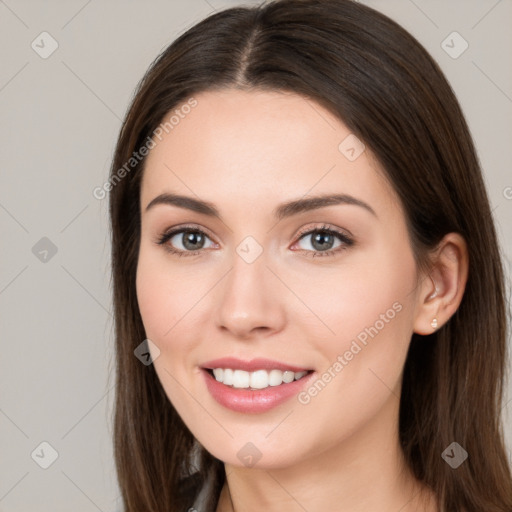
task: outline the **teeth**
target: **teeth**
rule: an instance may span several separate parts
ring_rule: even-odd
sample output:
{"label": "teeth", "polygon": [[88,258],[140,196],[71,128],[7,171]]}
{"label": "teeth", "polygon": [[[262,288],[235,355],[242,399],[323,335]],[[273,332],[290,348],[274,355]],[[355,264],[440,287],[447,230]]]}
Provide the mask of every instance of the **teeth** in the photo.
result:
{"label": "teeth", "polygon": [[213,371],[214,376],[217,381],[236,388],[264,389],[270,386],[277,386],[283,383],[290,383],[301,378],[307,374],[307,371],[296,372],[290,371],[282,371],[275,369],[270,371],[264,370],[258,370],[253,372],[249,372],[241,370],[236,370],[219,368],[215,368]]}
{"label": "teeth", "polygon": [[268,387],[269,383],[269,379],[268,374],[265,370],[258,370],[260,371],[251,372],[250,374],[246,372],[242,372],[245,373],[249,376],[250,386],[252,388],[258,389],[262,389]]}
{"label": "teeth", "polygon": [[[223,372],[223,378],[222,382],[223,382],[228,385],[232,385],[233,383],[233,370],[229,369],[225,369]],[[220,369],[221,371],[223,370],[221,369]]]}
{"label": "teeth", "polygon": [[233,377],[233,387],[238,388],[248,388],[250,384],[250,375],[248,372],[240,370],[234,370]]}

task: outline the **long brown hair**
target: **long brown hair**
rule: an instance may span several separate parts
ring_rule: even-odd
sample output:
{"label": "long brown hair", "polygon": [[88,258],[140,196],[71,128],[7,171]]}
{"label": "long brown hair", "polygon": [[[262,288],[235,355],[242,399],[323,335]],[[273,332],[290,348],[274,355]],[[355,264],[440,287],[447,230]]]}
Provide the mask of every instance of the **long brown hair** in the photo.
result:
{"label": "long brown hair", "polygon": [[[134,355],[134,350],[146,337],[137,303],[135,282],[140,236],[140,187],[145,159],[129,160],[147,142],[167,114],[201,91],[229,88],[291,91],[317,102],[336,115],[376,155],[403,204],[415,259],[422,269],[427,267],[429,251],[449,232],[459,232],[466,240],[469,253],[469,274],[463,299],[456,313],[437,332],[426,337],[413,334],[404,369],[399,422],[399,436],[405,459],[414,475],[437,494],[439,511],[506,512],[512,511],[512,477],[505,450],[501,419],[503,388],[506,375],[506,307],[502,261],[489,202],[471,135],[456,97],[440,69],[417,40],[395,22],[371,8],[349,0],[279,0],[253,7],[228,9],[209,16],[181,35],[156,59],[139,84],[119,135],[110,175],[110,207],[116,350],[116,388],[114,431],[115,460],[125,512],[181,512],[191,506],[191,492],[213,471],[215,484],[209,500],[209,510],[214,511],[225,477],[223,464],[197,443],[165,394],[152,365],[143,365]],[[455,470],[440,455],[454,441],[467,451],[470,457]],[[191,465],[195,448],[199,448],[198,469]]]}

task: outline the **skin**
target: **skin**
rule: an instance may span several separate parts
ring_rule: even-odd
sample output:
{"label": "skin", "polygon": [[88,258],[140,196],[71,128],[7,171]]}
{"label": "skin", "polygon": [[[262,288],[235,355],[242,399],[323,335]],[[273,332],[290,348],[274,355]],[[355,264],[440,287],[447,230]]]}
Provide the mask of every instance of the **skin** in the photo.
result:
{"label": "skin", "polygon": [[[293,93],[227,90],[196,94],[197,106],[156,144],[147,158],[141,189],[141,239],[136,286],[139,306],[147,336],[161,350],[153,365],[167,395],[191,432],[208,451],[225,463],[228,484],[223,488],[217,511],[317,511],[332,510],[378,512],[435,511],[433,496],[416,481],[404,465],[398,442],[398,413],[402,371],[412,333],[432,334],[431,320],[436,316],[439,328],[458,309],[467,277],[467,250],[463,238],[451,232],[432,255],[431,277],[419,274],[406,230],[405,217],[397,197],[368,148],[352,162],[337,147],[351,132],[341,121],[319,105]],[[315,370],[318,378],[348,350],[357,335],[373,324],[397,302],[402,308],[307,405],[294,398],[263,414],[243,414],[224,408],[210,396],[199,368],[207,360],[230,355],[247,360],[264,357]],[[357,205],[334,205],[298,214],[277,222],[271,212],[283,202],[323,193],[349,194],[371,205],[376,215]],[[155,242],[167,229],[191,223],[208,235],[198,255],[178,257]],[[330,256],[323,256],[310,235],[299,237],[301,228],[319,229],[325,224],[351,234],[355,243]],[[145,211],[151,200],[165,191],[207,200],[218,208],[221,219],[170,205],[157,205]],[[264,251],[249,265],[235,250],[246,236],[252,236]],[[250,441],[263,454],[254,467],[246,467],[236,455]],[[166,243],[186,252],[183,233]],[[334,236],[329,249],[345,245]]]}

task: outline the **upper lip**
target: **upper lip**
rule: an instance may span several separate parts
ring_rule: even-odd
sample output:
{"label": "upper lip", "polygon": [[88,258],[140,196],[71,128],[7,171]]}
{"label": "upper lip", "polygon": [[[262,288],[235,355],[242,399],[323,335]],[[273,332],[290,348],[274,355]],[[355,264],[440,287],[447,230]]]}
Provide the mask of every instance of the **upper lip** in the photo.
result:
{"label": "upper lip", "polygon": [[244,370],[245,371],[251,372],[262,369],[269,370],[275,369],[283,371],[292,371],[294,372],[309,371],[310,369],[263,358],[256,358],[249,361],[246,361],[232,357],[226,357],[218,359],[205,362],[201,366],[206,369],[224,368]]}

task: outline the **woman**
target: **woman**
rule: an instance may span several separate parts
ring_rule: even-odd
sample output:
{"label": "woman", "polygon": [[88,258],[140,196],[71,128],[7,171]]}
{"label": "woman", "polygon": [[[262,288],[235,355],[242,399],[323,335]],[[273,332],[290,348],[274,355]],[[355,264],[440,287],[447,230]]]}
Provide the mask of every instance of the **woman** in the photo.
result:
{"label": "woman", "polygon": [[506,317],[502,263],[488,200],[471,136],[456,98],[438,66],[416,40],[393,21],[370,8],[348,0],[281,0],[253,8],[233,8],[212,15],[184,33],[159,56],[139,85],[121,131],[111,171],[110,204],[117,363],[117,387],[114,440],[116,463],[125,511],[327,511],[512,511],[512,478],[505,451],[500,415],[506,356]]}

